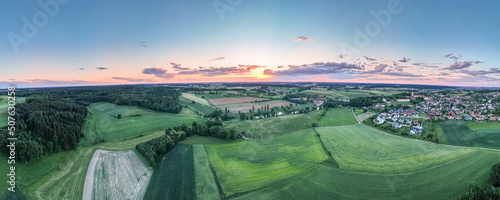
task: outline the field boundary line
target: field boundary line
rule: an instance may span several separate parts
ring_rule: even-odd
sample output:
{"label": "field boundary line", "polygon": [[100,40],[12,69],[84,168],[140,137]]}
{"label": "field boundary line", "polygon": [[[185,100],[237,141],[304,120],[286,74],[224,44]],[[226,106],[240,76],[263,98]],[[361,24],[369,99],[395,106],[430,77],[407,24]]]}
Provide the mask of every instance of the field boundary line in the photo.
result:
{"label": "field boundary line", "polygon": [[[222,188],[222,186],[216,172],[211,162],[209,157],[208,152],[205,145],[202,145],[205,152],[207,156],[207,160],[209,165],[215,181],[217,188],[218,188],[219,196],[221,199],[225,199],[228,197],[226,197],[224,192]],[[194,156],[194,153],[193,154]]]}
{"label": "field boundary line", "polygon": [[353,115],[356,120],[357,120],[358,124],[362,124],[361,123],[357,117],[354,113],[354,111],[355,110],[351,109]]}

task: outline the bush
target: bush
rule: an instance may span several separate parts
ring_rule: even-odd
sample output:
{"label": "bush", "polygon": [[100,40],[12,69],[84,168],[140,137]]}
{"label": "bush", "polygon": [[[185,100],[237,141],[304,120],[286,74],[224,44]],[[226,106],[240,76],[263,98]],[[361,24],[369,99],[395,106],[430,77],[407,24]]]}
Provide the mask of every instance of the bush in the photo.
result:
{"label": "bush", "polygon": [[500,163],[496,164],[491,168],[490,176],[491,180],[491,184],[495,187],[499,187],[500,185]]}

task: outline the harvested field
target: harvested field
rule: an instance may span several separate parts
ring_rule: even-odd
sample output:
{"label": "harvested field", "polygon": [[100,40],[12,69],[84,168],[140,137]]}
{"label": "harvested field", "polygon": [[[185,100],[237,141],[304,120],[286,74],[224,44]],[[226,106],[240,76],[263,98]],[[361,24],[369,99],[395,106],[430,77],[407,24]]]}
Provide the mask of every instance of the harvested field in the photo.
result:
{"label": "harvested field", "polygon": [[209,101],[214,105],[232,104],[243,103],[251,103],[257,101],[259,101],[270,100],[265,98],[247,97],[229,97],[227,98],[218,98],[210,99]]}
{"label": "harvested field", "polygon": [[83,196],[83,199],[142,199],[145,193],[152,174],[151,169],[150,171],[133,150],[116,152],[101,150],[97,150],[94,154],[90,162],[85,181]]}

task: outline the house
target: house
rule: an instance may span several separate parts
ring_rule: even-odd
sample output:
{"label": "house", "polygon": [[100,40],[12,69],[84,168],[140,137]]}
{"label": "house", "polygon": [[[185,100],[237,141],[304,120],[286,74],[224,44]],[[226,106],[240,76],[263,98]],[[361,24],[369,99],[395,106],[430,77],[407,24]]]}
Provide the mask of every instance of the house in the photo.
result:
{"label": "house", "polygon": [[482,120],[483,120],[486,118],[483,116],[479,116],[475,118],[479,121]]}
{"label": "house", "polygon": [[277,115],[280,116],[284,114],[283,112],[278,112]]}
{"label": "house", "polygon": [[313,101],[316,106],[322,105],[327,99],[325,98],[315,98],[317,99],[313,99],[315,100]]}
{"label": "house", "polygon": [[447,118],[450,119],[454,119],[454,116],[452,115],[448,115]]}
{"label": "house", "polygon": [[413,135],[418,134],[416,135],[421,135],[423,131],[423,127],[421,126],[414,126],[410,128],[410,134]]}
{"label": "house", "polygon": [[418,120],[414,120],[413,122],[416,126],[417,124],[418,126],[419,122]]}
{"label": "house", "polygon": [[468,120],[472,120],[473,119],[472,116],[467,116],[463,119]]}
{"label": "house", "polygon": [[397,122],[393,122],[392,125],[393,128],[395,129],[399,129],[401,126],[402,125]]}
{"label": "house", "polygon": [[399,116],[398,120],[400,123],[404,123],[404,118],[400,117]]}
{"label": "house", "polygon": [[454,117],[456,118],[454,119],[461,119],[463,117],[459,115],[458,115]]}
{"label": "house", "polygon": [[498,118],[496,116],[492,116],[491,115],[490,120],[494,121]]}
{"label": "house", "polygon": [[407,121],[405,122],[411,124],[412,123],[412,119],[408,119],[404,120]]}

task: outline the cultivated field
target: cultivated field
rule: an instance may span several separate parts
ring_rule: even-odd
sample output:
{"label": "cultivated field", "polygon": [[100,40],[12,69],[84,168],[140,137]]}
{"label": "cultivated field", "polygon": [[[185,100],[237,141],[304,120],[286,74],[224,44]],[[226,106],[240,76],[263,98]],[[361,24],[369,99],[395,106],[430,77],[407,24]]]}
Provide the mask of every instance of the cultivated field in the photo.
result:
{"label": "cultivated field", "polygon": [[176,144],[175,148],[160,157],[146,192],[144,199],[196,199],[196,193],[193,156],[193,149],[192,145]]}
{"label": "cultivated field", "polygon": [[362,113],[356,116],[360,122],[362,122],[372,116],[376,114],[377,113],[371,112],[367,111],[369,112]]}
{"label": "cultivated field", "polygon": [[205,114],[211,114],[214,110],[215,112],[215,108],[209,105],[206,105],[200,104],[196,102],[193,105],[192,101],[189,100],[185,98],[181,97],[179,98],[181,106],[187,106],[191,108],[192,109],[197,110],[202,113]]}
{"label": "cultivated field", "polygon": [[148,183],[151,177],[152,172],[137,155],[134,151],[111,152],[113,151],[96,150],[91,160],[87,171],[83,193],[83,199],[142,199],[147,188]]}
{"label": "cultivated field", "polygon": [[208,100],[214,105],[217,106],[227,104],[234,104],[245,103],[249,103],[257,101],[260,101],[269,100],[265,98],[247,97],[228,97],[224,98],[216,98]]}
{"label": "cultivated field", "polygon": [[210,105],[210,102],[203,98],[199,97],[194,94],[188,93],[182,93],[181,97],[183,97],[191,101],[195,101],[197,103],[204,105]]}
{"label": "cultivated field", "polygon": [[225,98],[225,96],[217,94],[195,94],[197,97],[208,100],[220,98]]}
{"label": "cultivated field", "polygon": [[452,160],[457,159],[471,153],[472,150],[461,148],[450,147],[424,142],[409,140],[405,138],[384,134],[363,124],[354,125],[334,127],[320,128],[316,129],[320,135],[323,142],[339,165],[340,169],[364,172],[391,173],[407,172],[419,170],[443,164]]}
{"label": "cultivated field", "polygon": [[220,199],[219,191],[218,190],[213,174],[209,165],[209,162],[207,154],[203,145],[193,145],[194,170],[196,187],[196,195],[197,199],[202,199],[213,200]]}
{"label": "cultivated field", "polygon": [[247,137],[258,138],[263,138],[276,136],[294,132],[298,130],[303,130],[312,127],[312,124],[318,120],[323,110],[318,111],[313,111],[309,113],[305,114],[297,114],[281,116],[255,120],[243,120],[237,119],[225,122],[225,126],[230,129],[231,128],[235,128],[239,132],[246,131],[248,135]]}
{"label": "cultivated field", "polygon": [[290,106],[290,104],[294,104],[290,102],[282,100],[274,100],[270,101],[252,103],[243,103],[227,104],[223,104],[216,106],[219,108],[223,110],[227,107],[232,113],[236,113],[240,111],[244,113],[248,113],[252,108],[252,105],[255,109],[255,112],[263,106],[265,106],[269,105],[269,108],[276,107],[286,106]]}
{"label": "cultivated field", "polygon": [[[445,121],[441,123],[441,127],[448,143],[453,145],[464,146],[483,147],[500,149],[500,129],[478,129],[483,127],[478,124],[473,124],[477,130],[471,130],[464,121]],[[491,128],[492,126],[487,125],[491,123],[483,123],[484,128]],[[490,124],[496,124],[495,122]]]}
{"label": "cultivated field", "polygon": [[[93,141],[89,138],[101,137],[108,141],[138,136],[138,135],[159,130],[163,130],[167,128],[183,124],[190,124],[194,121],[199,121],[203,120],[195,116],[166,113],[151,111],[129,106],[117,106],[113,104],[105,103],[97,103],[99,104],[94,104],[88,108],[89,112],[84,129],[88,135],[89,139],[85,138],[89,143]],[[118,112],[116,110],[124,111],[124,113],[143,113],[139,116],[122,117],[121,119],[111,116]],[[109,109],[102,109],[106,107],[112,107]],[[130,109],[133,110],[132,112],[126,111]],[[137,111],[138,109],[142,111]]]}
{"label": "cultivated field", "polygon": [[330,108],[325,112],[324,116],[322,116],[318,123],[319,128],[320,127],[331,126],[338,126],[356,124],[358,123],[356,119],[354,117],[351,109],[337,108]]}
{"label": "cultivated field", "polygon": [[247,140],[232,144],[208,145],[207,150],[211,163],[214,168],[225,195],[230,196],[237,193],[254,190],[299,174],[328,158],[322,147],[319,139],[313,129],[305,130],[273,138]]}

